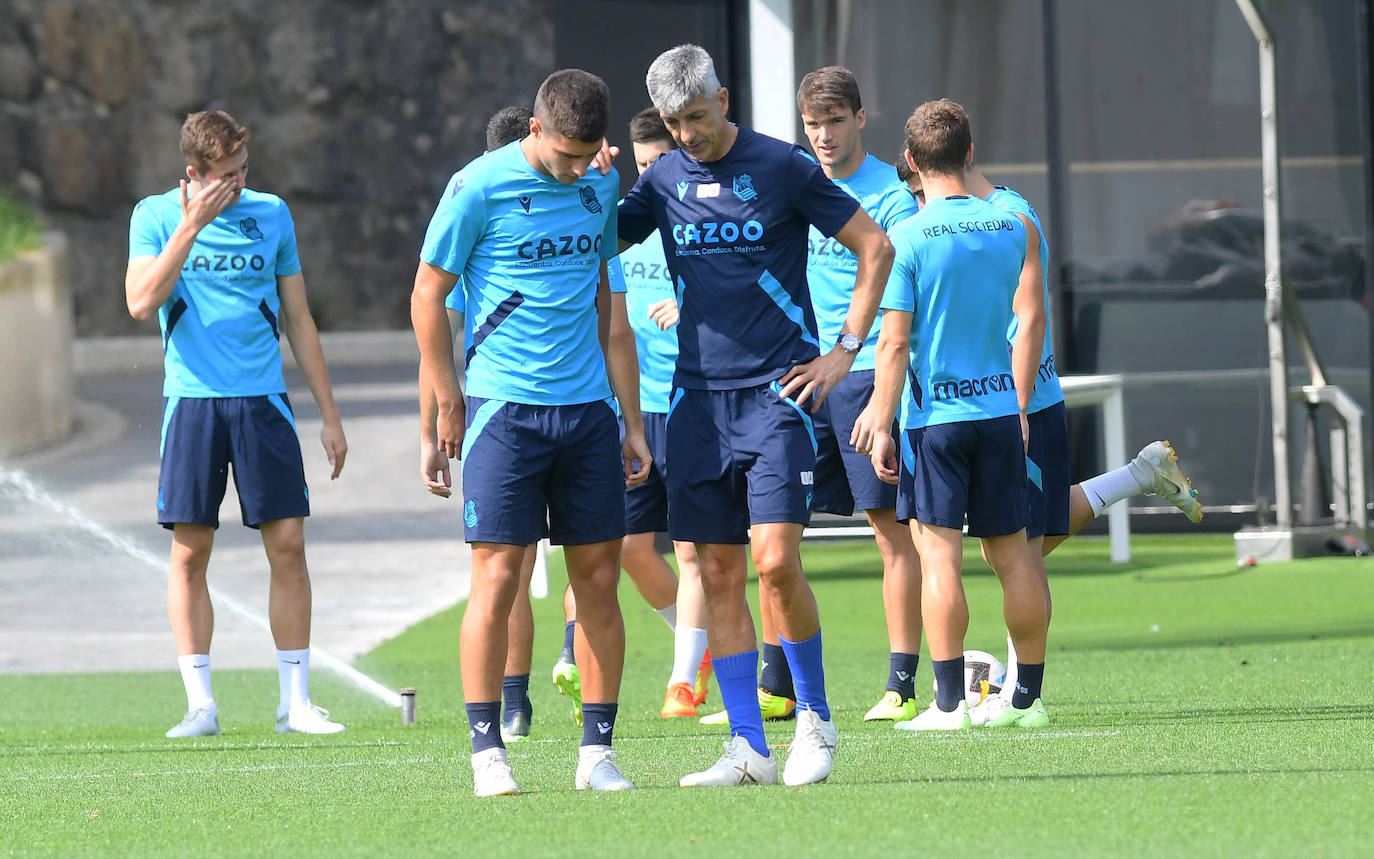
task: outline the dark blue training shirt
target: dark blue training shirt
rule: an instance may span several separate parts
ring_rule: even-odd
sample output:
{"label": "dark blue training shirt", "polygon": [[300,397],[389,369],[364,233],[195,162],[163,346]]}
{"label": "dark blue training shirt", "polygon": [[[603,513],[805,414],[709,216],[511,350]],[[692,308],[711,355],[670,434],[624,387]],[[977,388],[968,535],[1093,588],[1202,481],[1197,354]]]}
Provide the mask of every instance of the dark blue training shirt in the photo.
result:
{"label": "dark blue training shirt", "polygon": [[791,366],[812,360],[835,344],[820,344],[806,277],[808,230],[812,223],[827,237],[841,230],[859,208],[859,202],[828,179],[817,162],[799,148],[740,126],[735,143],[721,160],[703,163],[676,149],[658,158],[619,205],[619,238],[637,244],[658,228],[680,305],[679,348],[674,384],[680,387],[723,390],[751,387],[777,379]]}

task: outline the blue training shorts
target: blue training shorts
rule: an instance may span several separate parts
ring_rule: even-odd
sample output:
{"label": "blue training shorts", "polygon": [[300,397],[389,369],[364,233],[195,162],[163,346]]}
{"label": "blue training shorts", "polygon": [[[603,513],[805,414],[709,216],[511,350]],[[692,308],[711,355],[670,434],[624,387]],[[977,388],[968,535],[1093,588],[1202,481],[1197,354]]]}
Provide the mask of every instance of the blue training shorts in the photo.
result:
{"label": "blue training shorts", "polygon": [[897,517],[904,522],[913,518],[925,524],[962,529],[967,515],[969,536],[990,537],[1015,533],[1027,526],[1026,488],[1026,461],[1018,414],[996,418],[940,424],[907,430],[903,433],[902,466],[899,484]]}
{"label": "blue training shorts", "polygon": [[1063,401],[1028,415],[1029,433],[1027,500],[1029,515],[1027,537],[1031,539],[1048,535],[1057,536],[1070,534],[1069,511],[1070,471],[1066,409]]}
{"label": "blue training shorts", "polygon": [[[896,505],[897,487],[880,480],[875,473],[870,457],[857,452],[849,442],[855,422],[871,398],[874,388],[874,370],[851,372],[833,388],[823,405],[822,411],[828,410],[828,418],[816,413],[817,427],[824,421],[833,427],[833,434],[836,438],[849,491],[852,495],[854,508],[860,510],[894,509]],[[894,421],[891,432],[894,439],[898,437],[898,428]],[[818,467],[818,479],[822,475]]]}
{"label": "blue training shorts", "polygon": [[466,541],[526,545],[547,536],[556,545],[581,545],[619,539],[625,535],[625,489],[618,420],[609,400],[571,405],[540,406],[467,397],[467,426],[462,448],[462,492]]}
{"label": "blue training shorts", "polygon": [[811,414],[790,399],[782,398],[777,381],[753,387],[729,390],[674,389],[667,419],[668,457],[673,465],[667,477],[671,516],[668,529],[673,540],[726,544],[746,544],[751,524],[790,522],[804,525],[809,522],[817,458],[817,441]]}
{"label": "blue training shorts", "polygon": [[255,528],[272,520],[308,516],[310,511],[301,451],[291,408],[285,393],[251,397],[200,398],[164,397],[158,501],[158,522],[169,529],[178,524],[197,524],[217,528],[231,465],[244,525]]}
{"label": "blue training shorts", "polygon": [[642,413],[646,440],[653,462],[649,475],[644,483],[625,490],[625,526],[627,534],[664,532],[668,529],[668,497],[666,477],[668,473],[666,424],[667,414]]}

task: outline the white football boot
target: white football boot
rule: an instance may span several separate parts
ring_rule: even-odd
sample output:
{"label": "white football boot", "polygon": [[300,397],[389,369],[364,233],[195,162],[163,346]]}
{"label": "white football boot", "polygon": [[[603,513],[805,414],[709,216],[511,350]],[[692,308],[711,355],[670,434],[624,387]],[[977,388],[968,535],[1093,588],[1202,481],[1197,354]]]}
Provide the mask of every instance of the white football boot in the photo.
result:
{"label": "white football boot", "polygon": [[276,733],[334,734],[346,730],[344,725],[330,720],[328,711],[307,701],[292,704],[287,713],[277,712]]}
{"label": "white football boot", "polygon": [[188,711],[179,724],[168,730],[164,735],[168,738],[183,738],[220,735],[220,730],[217,719],[217,710],[213,704]]}
{"label": "white football boot", "polygon": [[776,757],[757,754],[743,736],[736,735],[724,744],[725,754],[707,770],[682,776],[679,783],[681,787],[719,787],[752,784],[772,785],[778,782],[778,770]]}
{"label": "white football boot", "polygon": [[634,789],[634,785],[625,777],[615,762],[616,754],[608,745],[586,745],[579,748],[579,758],[575,776],[575,785],[578,790],[615,791]]}
{"label": "white football boot", "polygon": [[519,789],[513,777],[508,761],[506,748],[500,747],[493,747],[471,755],[474,783],[474,794],[478,797],[484,797],[519,794]]}
{"label": "white football boot", "polygon": [[895,723],[894,727],[898,730],[909,731],[954,731],[967,729],[972,727],[966,700],[961,699],[955,711],[944,712],[933,701],[929,708],[912,719]]}
{"label": "white football boot", "polygon": [[794,737],[783,771],[783,783],[789,787],[822,782],[827,779],[831,772],[838,739],[837,730],[832,721],[823,719],[813,710],[799,708],[796,712],[796,725]]}

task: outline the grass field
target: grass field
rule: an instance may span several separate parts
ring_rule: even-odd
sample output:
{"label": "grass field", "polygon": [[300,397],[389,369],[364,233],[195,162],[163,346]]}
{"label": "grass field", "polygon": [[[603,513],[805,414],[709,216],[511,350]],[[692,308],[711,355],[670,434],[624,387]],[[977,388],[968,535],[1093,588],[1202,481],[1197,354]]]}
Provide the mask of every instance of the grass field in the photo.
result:
{"label": "grass field", "polygon": [[[1004,853],[1011,855],[1368,855],[1374,791],[1374,695],[1368,675],[1374,660],[1374,560],[1332,558],[1236,569],[1229,536],[1136,537],[1131,565],[1111,565],[1102,540],[1074,540],[1050,558],[1055,610],[1045,696],[1054,724],[1043,731],[976,731],[941,737],[899,734],[886,723],[863,724],[861,715],[883,690],[887,666],[876,551],[860,543],[807,547],[806,562],[822,608],[830,698],[842,736],[834,774],[824,785],[687,791],[675,787],[679,775],[714,761],[725,735],[692,722],[657,719],[672,644],[668,631],[625,582],[621,589],[630,649],[615,741],[626,773],[641,789],[613,796],[578,793],[572,787],[578,732],[546,676],[561,639],[561,607],[556,599],[535,601],[534,738],[511,753],[522,796],[478,801],[472,797],[468,739],[458,692],[457,637],[461,606],[418,625],[359,661],[358,667],[392,686],[417,686],[420,722],[403,728],[397,714],[319,670],[312,679],[316,697],[350,726],[343,736],[312,738],[274,735],[275,671],[220,671],[215,679],[224,736],[187,743],[161,738],[185,704],[176,673],[0,677],[0,854],[257,855],[828,855]],[[974,616],[967,646],[1002,652],[997,584],[972,550],[965,579]],[[769,724],[769,740],[780,749],[791,739],[791,724]],[[931,677],[924,657],[917,690],[928,701]]]}

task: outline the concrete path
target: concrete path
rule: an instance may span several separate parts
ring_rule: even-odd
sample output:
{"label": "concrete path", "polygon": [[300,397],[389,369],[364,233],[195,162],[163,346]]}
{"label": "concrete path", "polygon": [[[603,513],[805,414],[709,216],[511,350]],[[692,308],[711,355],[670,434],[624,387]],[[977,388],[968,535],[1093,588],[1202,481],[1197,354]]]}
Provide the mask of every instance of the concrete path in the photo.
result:
{"label": "concrete path", "polygon": [[[57,447],[0,463],[0,673],[88,671],[164,670],[174,667],[175,652],[165,612],[166,559],[171,536],[154,522],[162,380],[157,338],[78,344],[77,431]],[[343,476],[333,482],[319,439],[320,423],[313,401],[298,372],[287,370],[289,394],[296,412],[311,493],[312,515],[307,524],[307,551],[314,591],[313,645],[347,661],[467,595],[470,553],[462,542],[459,502],[425,494],[418,478],[415,340],[408,332],[364,335],[365,343],[345,335],[325,337],[325,349],[350,448]],[[210,584],[257,619],[266,619],[268,571],[257,532],[242,526],[232,483],[224,504],[209,575]],[[269,667],[275,664],[270,635],[256,623],[222,604],[217,607],[213,656],[216,667]]]}

